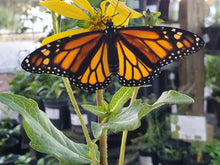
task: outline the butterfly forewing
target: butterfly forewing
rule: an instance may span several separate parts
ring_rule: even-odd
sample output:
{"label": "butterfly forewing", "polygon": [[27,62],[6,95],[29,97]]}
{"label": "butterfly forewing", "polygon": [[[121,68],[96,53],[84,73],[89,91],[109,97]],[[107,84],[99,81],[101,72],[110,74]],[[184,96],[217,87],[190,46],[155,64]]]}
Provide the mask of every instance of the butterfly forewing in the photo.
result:
{"label": "butterfly forewing", "polygon": [[110,78],[111,74],[109,70],[108,64],[107,53],[107,45],[102,42],[103,32],[99,31],[100,32],[94,32],[84,33],[77,35],[64,38],[50,43],[36,50],[32,53],[26,57],[22,63],[22,68],[29,72],[38,73],[49,73],[61,76],[68,77],[75,85],[84,89],[95,89],[104,87],[110,83]]}

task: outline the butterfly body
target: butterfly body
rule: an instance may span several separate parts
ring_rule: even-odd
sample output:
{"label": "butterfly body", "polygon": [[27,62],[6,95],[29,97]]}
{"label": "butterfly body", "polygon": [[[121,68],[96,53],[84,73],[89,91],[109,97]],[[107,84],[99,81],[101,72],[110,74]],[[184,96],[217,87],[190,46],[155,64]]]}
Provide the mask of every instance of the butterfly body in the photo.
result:
{"label": "butterfly body", "polygon": [[80,88],[88,90],[95,90],[103,88],[107,86],[111,83],[111,77],[114,75],[118,77],[121,84],[125,86],[138,86],[150,83],[153,78],[159,74],[161,67],[181,58],[183,56],[191,54],[201,49],[204,45],[204,41],[197,35],[187,31],[180,29],[168,27],[161,27],[157,26],[153,27],[138,27],[116,28],[111,21],[107,21],[105,30],[83,33],[67,37],[50,43],[36,50],[26,57],[22,63],[22,67],[24,70],[36,73],[48,73],[55,74],[59,76],[68,77],[71,82]]}

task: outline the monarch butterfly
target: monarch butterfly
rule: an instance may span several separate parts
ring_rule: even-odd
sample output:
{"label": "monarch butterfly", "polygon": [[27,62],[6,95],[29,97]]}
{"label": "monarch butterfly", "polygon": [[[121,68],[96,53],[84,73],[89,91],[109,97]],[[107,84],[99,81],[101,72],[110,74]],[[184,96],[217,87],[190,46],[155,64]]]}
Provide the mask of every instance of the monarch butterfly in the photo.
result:
{"label": "monarch butterfly", "polygon": [[46,45],[41,47],[33,52],[24,59],[22,63],[22,68],[27,71],[35,73],[48,73],[66,77],[79,88],[87,90],[95,90],[107,87],[111,83],[111,79],[113,75],[117,76],[120,83],[124,86],[139,86],[150,83],[153,78],[158,75],[162,66],[170,63],[182,57],[196,52],[205,46],[203,39],[193,33],[181,29],[170,27],[162,27],[158,26],[152,27],[132,27],[116,28],[111,20],[108,20],[106,24],[106,29],[104,30],[88,32],[66,37],[52,42]]}

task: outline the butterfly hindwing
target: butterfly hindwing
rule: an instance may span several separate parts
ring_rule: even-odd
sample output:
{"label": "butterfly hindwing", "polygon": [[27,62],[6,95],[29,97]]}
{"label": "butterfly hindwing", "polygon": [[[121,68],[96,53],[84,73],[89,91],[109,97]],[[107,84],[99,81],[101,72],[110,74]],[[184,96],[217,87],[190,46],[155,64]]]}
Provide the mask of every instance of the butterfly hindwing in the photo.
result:
{"label": "butterfly hindwing", "polygon": [[204,46],[204,41],[198,36],[190,32],[181,29],[168,27],[161,27],[158,26],[154,27],[131,27],[118,29],[119,39],[117,43],[117,47],[119,59],[119,71],[118,76],[122,85],[131,86],[136,86],[150,83],[153,78],[158,74],[161,67],[181,58],[183,56],[188,55],[194,53],[200,49]]}
{"label": "butterfly hindwing", "polygon": [[[159,73],[159,69],[152,65],[153,66],[147,66],[137,55],[138,52],[134,52],[134,50],[128,45],[122,41],[119,41],[117,44],[118,55],[119,63],[119,69],[118,73],[119,81],[122,85],[127,86],[138,86],[149,83],[154,77],[155,74],[156,76],[156,72]],[[155,72],[154,73],[154,74],[151,73]]]}
{"label": "butterfly hindwing", "polygon": [[92,58],[88,61],[89,65],[87,67],[86,65],[86,70],[80,76],[76,78],[75,79],[70,77],[69,80],[75,84],[80,88],[88,90],[95,90],[103,88],[107,86],[111,83],[111,73],[109,69],[107,49],[107,44],[104,42],[102,42],[97,48],[95,52],[93,53]]}

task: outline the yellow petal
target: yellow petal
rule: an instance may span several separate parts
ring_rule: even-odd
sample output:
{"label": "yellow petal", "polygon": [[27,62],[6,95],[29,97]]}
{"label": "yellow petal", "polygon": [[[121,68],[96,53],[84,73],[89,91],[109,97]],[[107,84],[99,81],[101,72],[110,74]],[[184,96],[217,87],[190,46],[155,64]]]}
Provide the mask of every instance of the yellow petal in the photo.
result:
{"label": "yellow petal", "polygon": [[[142,17],[142,14],[132,9],[125,5],[125,2],[121,2],[117,0],[106,0],[115,7],[117,12],[119,12],[119,14],[126,15],[127,15],[127,17],[129,16],[129,18],[137,18]],[[130,14],[130,16],[128,15]]]}
{"label": "yellow petal", "polygon": [[106,10],[106,15],[111,17],[115,14],[117,14],[113,12],[115,12],[115,7],[113,5],[109,4]]}
{"label": "yellow petal", "polygon": [[57,13],[64,16],[80,20],[88,20],[90,19],[88,15],[80,9],[75,6],[62,1],[54,0],[50,0],[52,1],[44,1],[40,2],[40,4]]}
{"label": "yellow petal", "polygon": [[112,22],[113,22],[115,26],[119,26],[120,25],[121,26],[128,25],[129,19],[127,18],[129,17],[124,15],[118,14],[120,15],[117,15],[112,18]]}
{"label": "yellow petal", "polygon": [[101,2],[100,7],[102,14],[103,15],[105,15],[106,11],[106,5],[107,1],[105,0]]}
{"label": "yellow petal", "polygon": [[95,13],[94,9],[92,7],[88,1],[86,0],[72,0],[73,2],[81,8],[87,11],[91,14],[94,15]]}
{"label": "yellow petal", "polygon": [[[127,25],[129,20],[128,16],[129,14],[125,12],[121,13],[120,13],[117,11],[115,11],[115,6],[114,6],[111,4],[109,4],[107,8],[106,15],[112,17],[112,21],[114,24],[116,26],[121,25],[119,26]],[[119,13],[116,15],[114,14]],[[117,13],[114,13],[115,12]]]}
{"label": "yellow petal", "polygon": [[75,30],[71,30],[67,31],[52,35],[52,36],[46,38],[42,41],[42,45],[40,46],[43,46],[56,40],[64,38],[70,36],[86,32],[90,31],[87,29],[73,29]]}

